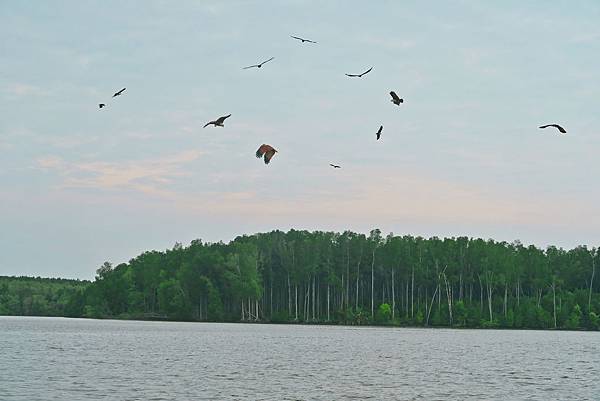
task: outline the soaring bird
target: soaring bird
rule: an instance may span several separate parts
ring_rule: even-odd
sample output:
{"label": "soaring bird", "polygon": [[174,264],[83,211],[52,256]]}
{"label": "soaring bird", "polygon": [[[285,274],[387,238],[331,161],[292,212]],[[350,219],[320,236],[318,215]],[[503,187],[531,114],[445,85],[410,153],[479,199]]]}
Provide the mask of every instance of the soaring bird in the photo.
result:
{"label": "soaring bird", "polygon": [[405,101],[401,98],[399,98],[397,94],[393,91],[391,91],[390,94],[392,98],[391,101],[393,103],[396,105],[399,105]]}
{"label": "soaring bird", "polygon": [[381,125],[376,133],[376,137],[378,141],[379,140],[381,136],[383,129],[383,125]]}
{"label": "soaring bird", "polygon": [[299,37],[291,35],[290,34],[291,38],[293,38],[299,40],[303,43],[305,42],[312,43],[316,44],[317,42],[315,41],[311,41],[313,40],[306,39]]}
{"label": "soaring bird", "polygon": [[126,89],[127,88],[122,88],[122,89],[115,93],[114,93],[112,97],[116,97],[122,95],[122,94]]}
{"label": "soaring bird", "polygon": [[330,163],[329,165],[335,169],[337,169],[341,168],[341,166],[333,164]]}
{"label": "soaring bird", "polygon": [[374,68],[372,67],[366,71],[360,74],[345,74],[346,76],[351,77],[358,77],[360,78],[371,71]]}
{"label": "soaring bird", "polygon": [[224,121],[232,115],[230,113],[229,115],[223,116],[213,121],[211,121],[205,124],[203,128],[206,128],[207,126],[212,124],[213,125],[216,127],[224,127]]}
{"label": "soaring bird", "polygon": [[99,103],[99,108],[102,109],[104,107],[106,107],[106,104],[102,103]]}
{"label": "soaring bird", "polygon": [[557,124],[547,124],[549,125],[544,125],[539,127],[540,129],[544,129],[548,127],[553,127],[558,129],[558,131],[564,134],[566,134],[567,131],[564,128]]}
{"label": "soaring bird", "polygon": [[253,65],[242,68],[245,69],[253,68],[255,67],[260,68],[266,63],[274,59],[274,57],[271,57],[271,58],[258,64]]}
{"label": "soaring bird", "polygon": [[271,146],[267,144],[262,144],[258,149],[255,154],[257,158],[262,158],[264,154],[264,163],[268,165],[270,161],[277,151],[276,149],[275,149]]}

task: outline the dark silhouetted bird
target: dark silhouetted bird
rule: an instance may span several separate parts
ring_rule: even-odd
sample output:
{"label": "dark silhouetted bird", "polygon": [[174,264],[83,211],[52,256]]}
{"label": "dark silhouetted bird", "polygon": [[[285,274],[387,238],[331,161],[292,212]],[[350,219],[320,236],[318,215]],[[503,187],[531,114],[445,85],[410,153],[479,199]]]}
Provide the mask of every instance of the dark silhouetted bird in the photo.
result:
{"label": "dark silhouetted bird", "polygon": [[255,68],[260,68],[266,63],[274,59],[274,57],[271,57],[271,58],[258,64],[253,65],[245,67],[242,69],[247,69],[257,67]]}
{"label": "dark silhouetted bird", "polygon": [[205,128],[209,125],[213,125],[216,127],[224,127],[224,121],[232,115],[230,113],[229,115],[223,116],[218,118],[217,120],[211,121],[205,124],[203,128]]}
{"label": "dark silhouetted bird", "polygon": [[100,103],[99,106],[100,110],[101,109],[104,107],[106,107],[106,104],[102,103]]}
{"label": "dark silhouetted bird", "polygon": [[113,95],[112,97],[116,97],[122,95],[122,93],[127,89],[125,88],[122,89],[114,94]]}
{"label": "dark silhouetted bird", "polygon": [[351,77],[358,77],[360,78],[371,71],[374,68],[372,67],[366,71],[360,74],[345,74],[346,76]]}
{"label": "dark silhouetted bird", "polygon": [[341,168],[341,166],[333,164],[330,163],[329,165],[335,169],[337,169]]}
{"label": "dark silhouetted bird", "polygon": [[383,126],[381,125],[379,129],[376,133],[376,137],[378,141],[379,140],[381,136],[383,130]]}
{"label": "dark silhouetted bird", "polygon": [[291,35],[290,34],[291,38],[293,38],[299,40],[303,43],[305,42],[312,43],[316,44],[318,42],[310,40],[295,36]]}
{"label": "dark silhouetted bird", "polygon": [[540,129],[544,129],[549,127],[553,127],[558,129],[558,131],[564,134],[566,134],[567,131],[561,126],[557,124],[547,124],[549,125],[544,125],[539,127]]}
{"label": "dark silhouetted bird", "polygon": [[390,94],[392,98],[391,101],[393,103],[396,105],[399,105],[405,101],[401,98],[399,98],[397,94],[393,91],[391,91]]}
{"label": "dark silhouetted bird", "polygon": [[276,149],[275,149],[271,146],[267,144],[262,144],[258,149],[255,154],[257,158],[262,158],[264,155],[264,163],[268,165],[270,161],[277,151]]}

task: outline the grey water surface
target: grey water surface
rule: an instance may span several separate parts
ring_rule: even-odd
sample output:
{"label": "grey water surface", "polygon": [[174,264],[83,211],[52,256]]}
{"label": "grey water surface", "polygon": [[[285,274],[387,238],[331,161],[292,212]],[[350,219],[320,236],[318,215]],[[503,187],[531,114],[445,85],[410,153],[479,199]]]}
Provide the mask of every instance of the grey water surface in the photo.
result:
{"label": "grey water surface", "polygon": [[16,317],[0,317],[0,401],[71,400],[406,400],[600,400],[600,333],[578,332],[423,329],[284,325],[157,322]]}

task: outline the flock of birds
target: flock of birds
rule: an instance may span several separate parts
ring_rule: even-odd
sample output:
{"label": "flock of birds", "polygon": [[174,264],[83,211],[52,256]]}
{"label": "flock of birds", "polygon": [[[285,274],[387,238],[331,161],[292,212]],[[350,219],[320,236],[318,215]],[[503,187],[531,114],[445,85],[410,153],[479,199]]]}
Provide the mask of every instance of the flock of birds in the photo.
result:
{"label": "flock of birds", "polygon": [[[269,144],[262,144],[256,151],[255,156],[260,159],[262,158],[265,164],[269,164],[273,157],[278,151]],[[224,123],[227,118],[231,117],[231,113],[220,117],[215,120],[207,122],[203,128],[212,125],[215,127],[224,127]],[[404,103],[404,99],[399,97],[394,91],[390,91],[391,101],[394,105],[399,106]],[[541,129],[550,128],[548,127],[556,128],[561,134],[566,134],[567,132],[563,127],[558,124],[546,124],[538,127]],[[275,59],[275,56],[259,63],[244,67],[241,69],[261,68],[265,64]],[[353,78],[361,78],[369,73],[374,69],[371,67],[364,72],[357,74],[344,74],[348,77]],[[312,40],[292,35],[290,37],[303,43],[317,44],[317,42]],[[383,130],[383,125],[381,125],[376,133],[376,140],[380,140]],[[122,89],[113,94],[111,98],[114,98],[122,95],[126,88],[122,88]],[[335,169],[341,168],[341,165],[330,163],[329,165]],[[106,107],[105,103],[99,103],[99,109]]]}

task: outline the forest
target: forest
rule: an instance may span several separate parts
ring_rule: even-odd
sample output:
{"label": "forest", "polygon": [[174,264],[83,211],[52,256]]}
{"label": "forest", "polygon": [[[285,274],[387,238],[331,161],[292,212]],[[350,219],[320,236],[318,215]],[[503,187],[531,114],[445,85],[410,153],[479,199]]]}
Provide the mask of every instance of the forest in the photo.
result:
{"label": "forest", "polygon": [[185,247],[178,243],[170,250],[145,252],[126,263],[116,265],[106,262],[98,268],[94,282],[54,279],[0,278],[0,315],[46,315],[76,317],[231,322],[256,322],[490,328],[577,329],[600,330],[600,287],[595,271],[600,258],[598,249],[581,246],[568,250],[551,246],[545,249],[524,245],[517,241],[511,243],[463,237],[448,238],[383,235],[377,228],[367,235],[347,231],[342,233],[315,231],[278,231],[241,236],[228,243],[204,243],[197,239]]}

